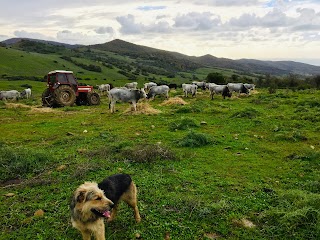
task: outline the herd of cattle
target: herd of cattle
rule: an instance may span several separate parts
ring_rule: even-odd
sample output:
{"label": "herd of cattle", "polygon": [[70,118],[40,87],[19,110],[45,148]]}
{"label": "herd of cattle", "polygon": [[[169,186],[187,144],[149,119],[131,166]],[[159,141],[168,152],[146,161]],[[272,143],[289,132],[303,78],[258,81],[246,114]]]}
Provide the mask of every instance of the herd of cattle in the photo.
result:
{"label": "herd of cattle", "polygon": [[31,97],[31,94],[32,92],[30,88],[26,88],[28,89],[24,89],[22,92],[16,91],[18,90],[1,91],[0,92],[0,100],[5,100],[10,99],[17,100],[21,98],[27,98],[27,99]]}
{"label": "herd of cattle", "polygon": [[[109,99],[109,108],[111,112],[115,112],[115,105],[117,101],[128,102],[132,104],[134,110],[136,110],[137,103],[141,99],[153,99],[157,95],[161,95],[167,98],[169,97],[169,92],[171,88],[177,88],[177,84],[163,85],[157,85],[156,83],[152,82],[145,83],[143,88],[138,89],[138,82],[132,82],[124,85],[124,87],[114,87],[110,84],[97,85],[99,91],[101,95],[107,94]],[[182,89],[185,97],[188,97],[188,93],[192,95],[192,97],[196,97],[198,89],[209,90],[211,99],[213,99],[214,95],[221,94],[223,98],[227,97],[231,97],[233,92],[235,92],[239,94],[243,93],[248,94],[255,88],[254,84],[233,83],[229,83],[225,85],[219,85],[214,83],[198,82],[193,82],[190,84],[186,83],[182,84]],[[31,89],[27,88],[20,92],[16,90],[4,91],[0,91],[0,100],[12,99],[16,100],[23,97],[29,98],[31,95]]]}
{"label": "herd of cattle", "polygon": [[[102,95],[105,91],[108,95],[109,101],[109,108],[112,114],[115,110],[115,105],[117,101],[123,102],[127,102],[132,103],[133,110],[136,110],[136,107],[139,100],[145,98],[149,99],[153,99],[157,95],[161,95],[167,98],[169,97],[169,92],[170,88],[177,88],[177,84],[166,85],[162,85],[158,86],[156,83],[152,82],[145,83],[143,88],[137,90],[138,82],[127,83],[124,87],[118,87],[114,88],[109,84],[98,85],[98,88]],[[213,99],[215,94],[221,94],[223,98],[227,97],[231,97],[233,92],[240,94],[242,93],[249,94],[252,89],[256,88],[254,84],[233,83],[229,83],[225,85],[219,85],[214,83],[198,82],[192,82],[192,84],[182,84],[182,88],[185,97],[188,97],[188,94],[190,94],[194,97],[196,97],[198,89],[206,90],[207,89],[209,90],[211,99]]]}

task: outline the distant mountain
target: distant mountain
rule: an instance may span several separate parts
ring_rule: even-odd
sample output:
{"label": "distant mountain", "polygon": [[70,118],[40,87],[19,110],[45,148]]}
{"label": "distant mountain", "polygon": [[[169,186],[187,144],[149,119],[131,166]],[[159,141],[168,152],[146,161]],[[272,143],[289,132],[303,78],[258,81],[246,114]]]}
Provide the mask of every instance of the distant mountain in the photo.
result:
{"label": "distant mountain", "polygon": [[73,45],[59,42],[44,40],[28,38],[12,38],[5,40],[1,42],[8,46],[14,45],[22,41],[26,41],[25,40],[29,41],[36,42],[53,45],[56,46],[63,46],[67,48],[72,49],[77,48],[83,46],[77,44]]}
{"label": "distant mountain", "polygon": [[203,66],[202,64],[190,60],[188,56],[174,52],[171,52],[134,44],[118,39],[116,39],[106,43],[94,45],[90,45],[90,48],[117,53],[117,54],[122,55],[128,56],[137,60],[144,64],[145,64],[172,70],[173,71],[192,71]]}
{"label": "distant mountain", "polygon": [[230,69],[242,73],[250,74],[251,73],[279,75],[293,74],[310,75],[320,75],[320,66],[316,66],[308,64],[291,61],[265,61],[250,59],[246,59],[234,60],[226,58],[219,58],[208,54],[200,57],[190,56],[175,52],[167,51],[158,49],[135,44],[118,39],[113,40],[105,43],[86,46],[82,45],[73,45],[50,41],[36,39],[22,38],[11,38],[0,43],[8,45],[25,51],[45,53],[52,53],[56,52],[61,54],[66,53],[64,49],[69,50],[75,50],[85,48],[95,50],[100,50],[91,53],[90,59],[107,59],[98,53],[102,51],[115,53],[121,56],[128,57],[135,66],[142,69],[151,68],[154,70],[159,69],[168,73],[183,72],[193,72],[197,69],[202,67]]}
{"label": "distant mountain", "polygon": [[153,48],[137,45],[117,39],[106,43],[95,45],[91,45],[90,47],[101,50],[114,52],[120,55],[124,55],[136,58],[151,58],[164,60],[166,64],[175,64],[183,66],[184,69],[189,68],[193,70],[200,67],[214,67],[232,69],[241,72],[280,75],[288,74],[315,75],[320,74],[320,66],[316,66],[308,64],[290,61],[266,61],[247,59],[234,60],[226,58],[218,58],[208,54],[200,57],[188,56],[180,53],[161,50]]}

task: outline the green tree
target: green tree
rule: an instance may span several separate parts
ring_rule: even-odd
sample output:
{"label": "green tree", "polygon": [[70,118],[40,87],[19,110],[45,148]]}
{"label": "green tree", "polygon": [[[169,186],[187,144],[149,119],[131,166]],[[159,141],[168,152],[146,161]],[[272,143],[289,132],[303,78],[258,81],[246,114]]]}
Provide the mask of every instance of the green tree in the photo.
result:
{"label": "green tree", "polygon": [[207,81],[211,83],[221,84],[225,84],[225,76],[224,78],[223,74],[216,72],[212,73],[209,73],[206,78]]}
{"label": "green tree", "polygon": [[320,89],[320,75],[316,75],[314,78],[314,81],[317,89]]}

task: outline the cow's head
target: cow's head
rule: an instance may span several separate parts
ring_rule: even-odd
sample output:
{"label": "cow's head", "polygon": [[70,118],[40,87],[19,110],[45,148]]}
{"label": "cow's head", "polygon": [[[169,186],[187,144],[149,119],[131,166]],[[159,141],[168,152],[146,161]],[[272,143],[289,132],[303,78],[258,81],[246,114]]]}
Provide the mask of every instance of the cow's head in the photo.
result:
{"label": "cow's head", "polygon": [[244,85],[243,83],[241,89],[241,93],[249,94],[247,93],[249,93],[249,91]]}
{"label": "cow's head", "polygon": [[148,97],[144,89],[142,87],[139,91],[140,99],[143,99],[148,98]]}
{"label": "cow's head", "polygon": [[226,85],[222,92],[222,93],[223,98],[227,97],[226,96],[230,98],[232,95],[232,94],[227,86]]}

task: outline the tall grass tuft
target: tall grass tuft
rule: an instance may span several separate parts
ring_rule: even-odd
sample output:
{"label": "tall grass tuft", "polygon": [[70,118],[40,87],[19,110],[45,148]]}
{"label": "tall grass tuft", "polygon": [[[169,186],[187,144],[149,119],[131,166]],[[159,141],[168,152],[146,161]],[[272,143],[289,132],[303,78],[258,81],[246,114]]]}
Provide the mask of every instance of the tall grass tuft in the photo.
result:
{"label": "tall grass tuft", "polygon": [[174,121],[169,124],[169,130],[171,131],[180,130],[184,130],[196,127],[198,127],[198,126],[193,119],[189,118],[182,118],[182,119],[178,121]]}
{"label": "tall grass tuft", "polygon": [[10,180],[17,179],[22,179],[40,173],[50,166],[54,161],[53,157],[48,154],[44,152],[37,152],[26,149],[16,149],[3,145],[0,149],[0,166],[1,164],[0,173],[0,181],[3,182]]}
{"label": "tall grass tuft", "polygon": [[198,106],[183,106],[179,107],[176,111],[176,113],[198,113],[202,112],[202,109]]}
{"label": "tall grass tuft", "polygon": [[145,162],[150,163],[157,161],[166,160],[177,160],[177,157],[175,153],[169,148],[163,145],[159,144],[141,144],[133,147],[122,150],[120,154],[123,158],[130,162],[145,163]]}
{"label": "tall grass tuft", "polygon": [[273,205],[275,205],[262,213],[259,220],[260,224],[264,225],[264,230],[268,236],[272,238],[275,236],[279,239],[290,237],[290,239],[317,239],[320,235],[320,194],[309,193],[301,190],[285,190],[287,191],[282,191],[275,197]]}
{"label": "tall grass tuft", "polygon": [[200,133],[199,133],[192,131],[190,131],[186,136],[176,142],[178,146],[183,147],[198,147],[205,146],[212,143],[211,137],[206,134]]}

